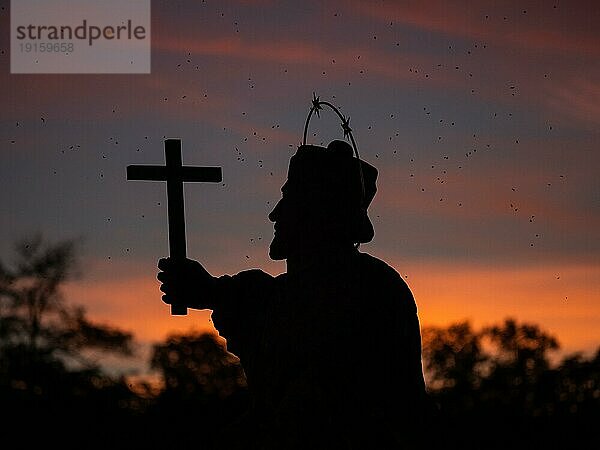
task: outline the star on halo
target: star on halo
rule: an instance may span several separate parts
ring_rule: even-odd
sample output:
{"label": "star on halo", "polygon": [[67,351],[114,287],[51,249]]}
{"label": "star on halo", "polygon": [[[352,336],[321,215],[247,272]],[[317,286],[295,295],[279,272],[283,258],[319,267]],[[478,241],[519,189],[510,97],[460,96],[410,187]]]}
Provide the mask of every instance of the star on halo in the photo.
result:
{"label": "star on halo", "polygon": [[321,105],[320,98],[314,93],[313,92],[312,107],[318,117],[320,118],[320,114],[319,111],[323,110],[322,106]]}
{"label": "star on halo", "polygon": [[344,138],[348,137],[352,131],[352,130],[349,125],[350,117],[346,118],[347,117],[343,117],[342,120],[342,124],[341,124],[344,134]]}

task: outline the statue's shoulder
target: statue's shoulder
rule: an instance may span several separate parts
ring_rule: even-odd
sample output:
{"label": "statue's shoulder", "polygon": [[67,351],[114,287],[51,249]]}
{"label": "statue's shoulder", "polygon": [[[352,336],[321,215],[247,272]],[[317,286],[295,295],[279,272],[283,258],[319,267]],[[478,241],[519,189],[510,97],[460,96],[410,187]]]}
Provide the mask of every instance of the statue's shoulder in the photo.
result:
{"label": "statue's shoulder", "polygon": [[396,269],[384,261],[367,253],[357,252],[357,259],[359,262],[359,269],[369,274],[375,275],[381,278],[389,279],[391,281],[403,281],[402,278]]}
{"label": "statue's shoulder", "polygon": [[382,260],[366,253],[358,252],[359,270],[359,274],[362,274],[361,278],[367,281],[367,288],[378,294],[378,298],[387,299],[396,305],[399,299],[401,304],[407,306],[411,311],[416,309],[416,307],[413,295],[408,285],[396,268]]}

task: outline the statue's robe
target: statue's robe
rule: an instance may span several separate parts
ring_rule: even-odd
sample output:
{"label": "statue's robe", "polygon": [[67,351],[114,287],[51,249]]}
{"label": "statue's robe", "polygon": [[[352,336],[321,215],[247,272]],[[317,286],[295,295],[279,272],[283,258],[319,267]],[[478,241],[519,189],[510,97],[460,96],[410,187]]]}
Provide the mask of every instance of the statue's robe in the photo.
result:
{"label": "statue's robe", "polygon": [[227,340],[228,350],[240,357],[252,397],[252,426],[248,427],[247,444],[253,443],[256,448],[299,449],[366,449],[411,448],[404,445],[415,440],[422,429],[427,402],[421,359],[421,337],[416,305],[411,291],[398,273],[381,260],[354,249],[345,254],[335,255],[324,261],[327,270],[309,269],[275,277],[256,269],[216,278],[212,297],[214,325]]}

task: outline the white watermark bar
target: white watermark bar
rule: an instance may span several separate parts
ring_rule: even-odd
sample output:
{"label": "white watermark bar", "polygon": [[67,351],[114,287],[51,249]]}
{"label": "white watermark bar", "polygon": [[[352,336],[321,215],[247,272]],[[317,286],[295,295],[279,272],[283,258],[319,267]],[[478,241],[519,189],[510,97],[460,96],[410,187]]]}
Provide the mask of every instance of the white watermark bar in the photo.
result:
{"label": "white watermark bar", "polygon": [[150,73],[151,69],[150,0],[11,0],[11,73],[19,74],[66,73],[95,74],[122,73]]}

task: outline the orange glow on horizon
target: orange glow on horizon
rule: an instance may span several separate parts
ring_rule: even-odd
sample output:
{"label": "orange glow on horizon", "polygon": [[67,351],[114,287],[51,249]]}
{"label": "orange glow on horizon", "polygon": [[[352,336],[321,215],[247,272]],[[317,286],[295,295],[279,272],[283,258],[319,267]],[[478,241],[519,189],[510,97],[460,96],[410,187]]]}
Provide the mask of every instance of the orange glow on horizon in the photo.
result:
{"label": "orange glow on horizon", "polygon": [[[517,267],[495,267],[445,262],[433,263],[396,263],[388,261],[406,280],[416,300],[421,326],[443,326],[469,319],[475,328],[498,323],[508,317],[536,324],[557,337],[561,345],[561,353],[590,352],[596,349],[600,340],[600,303],[598,297],[600,290],[600,267],[576,264]],[[168,308],[161,300],[158,281],[149,276],[137,276],[114,281],[71,283],[66,290],[67,299],[86,306],[92,320],[110,323],[133,333],[138,342],[160,342],[169,334],[197,331],[215,332],[208,310],[190,310],[186,317],[171,317]]]}
{"label": "orange glow on horizon", "polygon": [[489,267],[470,264],[425,263],[412,265],[407,281],[416,299],[422,326],[432,325],[441,326],[467,319],[476,327],[495,324],[510,316],[522,321],[538,324],[559,339],[562,353],[595,351],[600,341],[598,323],[600,319],[600,305],[598,301],[600,290],[600,266],[577,264],[566,265],[562,264],[539,266],[499,266]]}
{"label": "orange glow on horizon", "polygon": [[151,277],[137,276],[114,281],[71,283],[65,290],[66,297],[75,303],[83,305],[89,313],[91,319],[116,326],[133,333],[136,340],[156,342],[164,339],[171,333],[182,333],[196,331],[215,332],[214,327],[210,318],[210,312],[206,310],[201,311],[189,310],[187,316],[171,316],[169,307],[161,301],[161,293],[159,289],[159,283]]}

